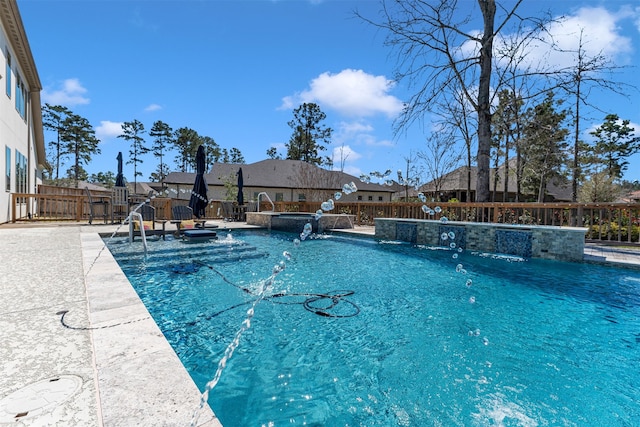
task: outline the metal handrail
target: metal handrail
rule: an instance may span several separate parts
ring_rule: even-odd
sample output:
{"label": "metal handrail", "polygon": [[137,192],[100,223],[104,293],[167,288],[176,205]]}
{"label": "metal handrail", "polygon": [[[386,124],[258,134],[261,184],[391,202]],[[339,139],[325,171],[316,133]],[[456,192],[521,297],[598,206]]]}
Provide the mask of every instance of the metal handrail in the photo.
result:
{"label": "metal handrail", "polygon": [[264,195],[272,206],[272,211],[275,211],[275,206],[274,204],[267,193],[265,192],[260,192],[257,197],[258,207],[257,206],[258,213],[260,210],[260,196]]}
{"label": "metal handrail", "polygon": [[145,257],[146,257],[148,250],[146,236],[144,228],[143,218],[140,212],[135,211],[131,211],[127,219],[129,223],[129,243],[133,243],[134,231],[134,222],[131,217],[135,216],[139,221],[139,225],[141,233],[143,244]]}

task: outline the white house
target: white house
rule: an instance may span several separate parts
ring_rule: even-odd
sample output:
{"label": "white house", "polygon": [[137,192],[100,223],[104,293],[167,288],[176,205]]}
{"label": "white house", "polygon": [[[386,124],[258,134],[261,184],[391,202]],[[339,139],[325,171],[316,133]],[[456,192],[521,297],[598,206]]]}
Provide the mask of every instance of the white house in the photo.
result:
{"label": "white house", "polygon": [[[46,161],[40,98],[41,84],[18,8],[16,0],[1,0],[0,5],[0,167],[2,171],[0,179],[0,223],[10,222],[12,208],[11,193],[36,193],[38,184],[42,183],[42,174]],[[21,218],[31,214],[34,202],[22,198],[18,213]]]}

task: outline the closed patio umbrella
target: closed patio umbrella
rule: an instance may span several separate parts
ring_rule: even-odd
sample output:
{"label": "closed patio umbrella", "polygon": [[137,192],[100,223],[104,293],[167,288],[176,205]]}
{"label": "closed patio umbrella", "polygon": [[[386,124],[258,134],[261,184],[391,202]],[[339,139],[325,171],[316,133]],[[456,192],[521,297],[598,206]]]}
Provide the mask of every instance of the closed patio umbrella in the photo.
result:
{"label": "closed patio umbrella", "polygon": [[204,217],[205,209],[209,201],[208,198],[208,189],[206,181],[204,177],[205,169],[205,157],[204,146],[200,145],[197,152],[196,159],[196,176],[189,204],[193,211],[194,215],[198,218]]}
{"label": "closed patio umbrella", "polygon": [[118,160],[117,167],[117,172],[115,184],[116,187],[125,187],[124,177],[123,174],[122,158],[122,154],[120,151],[117,156],[117,162]]}
{"label": "closed patio umbrella", "polygon": [[239,168],[238,172],[237,173],[237,182],[238,190],[237,199],[238,205],[244,205],[243,190],[243,175],[242,168]]}

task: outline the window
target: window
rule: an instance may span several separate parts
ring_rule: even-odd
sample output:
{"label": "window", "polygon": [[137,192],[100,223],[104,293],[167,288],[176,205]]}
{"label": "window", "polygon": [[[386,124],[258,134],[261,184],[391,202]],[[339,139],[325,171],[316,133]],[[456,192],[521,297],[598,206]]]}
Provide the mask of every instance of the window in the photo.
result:
{"label": "window", "polygon": [[26,110],[25,105],[26,105],[25,101],[26,97],[26,89],[24,84],[18,74],[16,74],[15,106],[21,117],[25,119]]}
{"label": "window", "polygon": [[378,201],[381,202],[383,201],[383,196],[378,196]]}
{"label": "window", "polygon": [[18,193],[27,193],[27,158],[18,151],[16,149],[16,170],[15,174],[16,178],[16,187],[15,191]]}
{"label": "window", "polygon": [[306,201],[306,197],[304,193],[298,193],[298,200],[299,202],[303,202]]}
{"label": "window", "polygon": [[9,98],[11,98],[11,57],[8,51],[7,52],[6,73],[6,93]]}
{"label": "window", "polygon": [[281,202],[284,201],[283,193],[276,193],[275,197],[275,201],[277,202]]}
{"label": "window", "polygon": [[358,195],[357,198],[358,201],[362,201],[363,200],[361,195]]}
{"label": "window", "polygon": [[6,150],[6,161],[5,165],[6,173],[5,180],[6,178],[6,191],[11,191],[11,149],[7,146],[5,152]]}
{"label": "window", "polygon": [[373,201],[373,196],[369,195],[371,196],[368,196],[368,201]]}

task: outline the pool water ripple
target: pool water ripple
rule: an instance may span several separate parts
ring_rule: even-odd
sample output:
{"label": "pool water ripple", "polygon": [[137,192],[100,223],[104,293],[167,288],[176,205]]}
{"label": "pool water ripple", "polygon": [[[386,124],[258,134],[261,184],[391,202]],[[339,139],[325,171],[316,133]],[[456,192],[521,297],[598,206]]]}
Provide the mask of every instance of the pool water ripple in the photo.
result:
{"label": "pool water ripple", "polygon": [[[517,263],[463,252],[454,260],[451,251],[420,248],[412,245],[330,237],[293,244],[294,235],[283,233],[234,233],[234,246],[224,242],[190,245],[175,241],[151,242],[148,259],[135,255],[136,248],[125,244],[109,247],[198,386],[203,388],[215,371],[216,364],[244,318],[256,288],[280,260],[285,249],[293,254],[270,292],[256,308],[256,315],[208,402],[225,426],[288,425],[372,426],[452,426],[631,425],[640,418],[640,332],[640,274],[636,271],[589,265],[531,260]],[[344,300],[318,299],[304,306],[310,295],[351,292]],[[262,255],[228,262],[219,254],[237,251]],[[348,317],[328,317],[332,310]],[[315,312],[326,306],[332,307],[326,314]],[[460,262],[465,273],[455,269]],[[196,259],[201,268],[192,268]]]}

